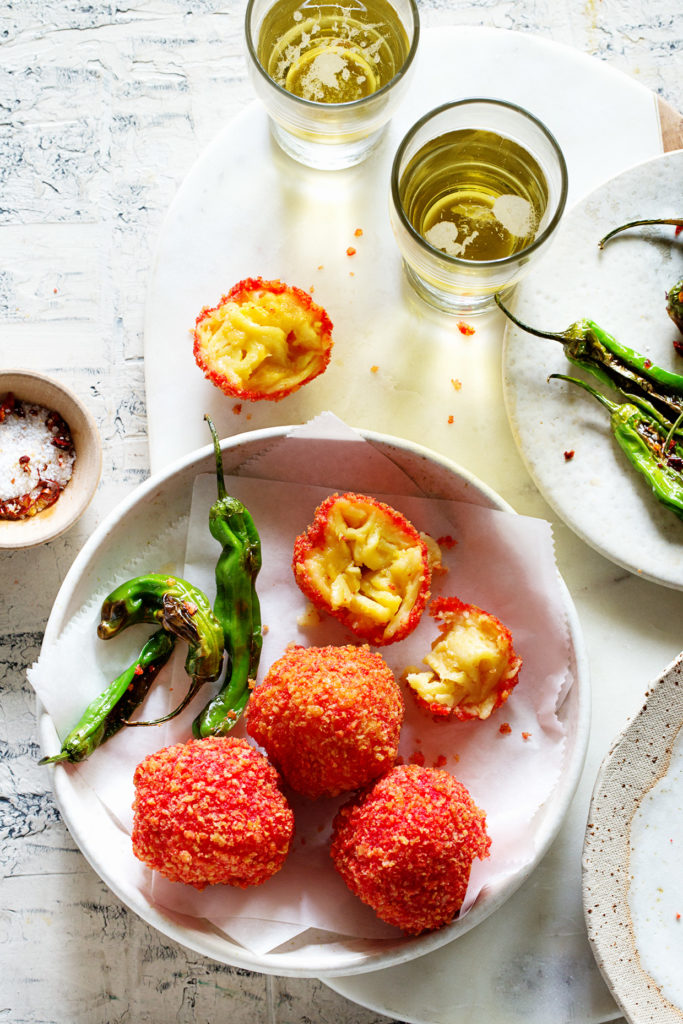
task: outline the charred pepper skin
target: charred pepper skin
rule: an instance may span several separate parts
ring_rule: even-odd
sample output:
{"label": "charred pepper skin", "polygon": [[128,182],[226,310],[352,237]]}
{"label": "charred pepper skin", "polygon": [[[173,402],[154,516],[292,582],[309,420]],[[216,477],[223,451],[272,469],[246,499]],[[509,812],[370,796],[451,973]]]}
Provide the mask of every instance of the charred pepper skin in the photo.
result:
{"label": "charred pepper skin", "polygon": [[580,386],[600,402],[609,411],[613,436],[630,463],[648,482],[656,498],[679,518],[683,520],[683,445],[673,440],[671,427],[667,430],[660,420],[650,416],[637,406],[629,402],[618,403],[611,400],[582,380],[561,374],[552,374],[549,379],[559,379]]}
{"label": "charred pepper skin", "polygon": [[221,674],[224,650],[223,628],[211,608],[209,600],[201,590],[181,578],[155,573],[148,573],[125,582],[111,592],[102,605],[100,623],[97,630],[99,638],[109,639],[128,626],[137,623],[154,623],[189,644],[184,668],[191,679],[189,691],[179,706],[166,717],[147,724],[156,724],[180,713],[204,684],[216,680]]}
{"label": "charred pepper skin", "polygon": [[564,347],[565,354],[569,362],[586,370],[602,382],[615,388],[645,409],[649,408],[675,424],[683,413],[683,376],[656,365],[651,360],[621,343],[591,320],[578,321],[562,332],[541,331],[522,322],[504,305],[500,297],[496,294],[497,305],[512,322],[526,332],[538,337],[559,341]]}
{"label": "charred pepper skin", "polygon": [[122,673],[97,697],[89,704],[79,721],[64,739],[60,752],[56,755],[44,757],[39,761],[40,765],[62,762],[78,763],[86,759],[100,746],[125,726],[130,724],[129,718],[143,701],[156,677],[167,662],[174,648],[176,638],[161,628],[148,639],[135,662]]}
{"label": "charred pepper skin", "polygon": [[259,536],[250,513],[240,501],[226,493],[219,439],[211,419],[206,415],[214,443],[218,497],[209,512],[209,530],[222,548],[215,570],[216,592],[214,611],[223,627],[228,664],[225,682],[219,693],[209,702],[193,723],[193,735],[198,738],[229,733],[239,719],[248,701],[257,672],[262,648],[262,634],[260,604],[256,588],[256,580],[261,567],[261,546]]}

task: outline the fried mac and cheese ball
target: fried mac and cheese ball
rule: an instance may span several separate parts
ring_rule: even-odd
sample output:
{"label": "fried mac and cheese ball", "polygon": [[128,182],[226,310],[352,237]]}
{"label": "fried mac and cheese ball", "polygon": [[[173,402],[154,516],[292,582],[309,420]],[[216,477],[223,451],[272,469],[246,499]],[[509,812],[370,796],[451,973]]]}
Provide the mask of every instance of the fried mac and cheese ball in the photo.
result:
{"label": "fried mac and cheese ball", "polygon": [[313,302],[310,295],[298,288],[276,281],[249,278],[237,283],[213,308],[205,307],[197,318],[194,330],[194,354],[196,362],[210,381],[229,395],[244,400],[280,400],[321,374],[329,363],[332,347],[332,324],[325,310]]}
{"label": "fried mac and cheese ball", "polygon": [[440,631],[424,660],[430,671],[406,673],[406,681],[421,706],[437,717],[454,717],[460,720],[487,719],[495,709],[505,702],[518,681],[522,660],[515,652],[510,631],[493,615],[472,604],[465,604],[456,597],[435,599],[430,608],[430,613],[437,621]]}
{"label": "fried mac and cheese ball", "polygon": [[485,814],[475,804],[466,788],[446,771],[414,765],[402,765],[394,768],[362,793],[354,797],[340,809],[334,820],[330,851],[334,865],[351,891],[372,908],[380,919],[413,936],[449,924],[461,908],[466,892],[473,860],[488,857],[491,841],[487,834]]}
{"label": "fried mac and cheese ball", "polygon": [[226,737],[211,737],[166,747],[144,759],[135,770],[134,822],[132,836],[133,851],[140,860],[170,880],[187,883],[201,890],[210,884],[223,884],[243,888],[263,883],[281,868],[291,845],[294,825],[293,813],[280,789],[280,776],[264,756],[245,740]]}
{"label": "fried mac and cheese ball", "polygon": [[316,607],[336,617],[358,636],[376,646],[386,645],[402,639],[416,627],[428,599],[431,579],[430,557],[424,540],[415,528],[401,513],[372,497],[351,492],[329,496],[317,509],[312,524],[294,542],[293,569],[297,585]]}
{"label": "fried mac and cheese ball", "polygon": [[310,798],[329,797],[364,786],[394,765],[404,713],[404,704],[400,689],[391,670],[382,657],[367,646],[311,647],[291,646],[272,666],[261,684],[253,692],[247,707],[247,731],[259,743],[293,789]]}

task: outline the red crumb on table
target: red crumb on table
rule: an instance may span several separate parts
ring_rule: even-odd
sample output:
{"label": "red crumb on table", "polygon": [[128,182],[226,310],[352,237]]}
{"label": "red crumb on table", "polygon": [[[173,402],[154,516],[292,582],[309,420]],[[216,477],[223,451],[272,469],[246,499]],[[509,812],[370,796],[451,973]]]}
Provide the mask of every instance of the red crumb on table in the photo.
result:
{"label": "red crumb on table", "polygon": [[571,449],[569,450],[565,450],[564,453],[564,457],[565,461],[570,461],[574,458],[575,452],[575,450]]}
{"label": "red crumb on table", "polygon": [[458,379],[452,377],[451,382],[451,383],[454,389],[457,391],[461,390],[462,386],[462,382]]}
{"label": "red crumb on table", "polygon": [[437,757],[434,763],[434,768],[442,768],[446,766],[447,760],[446,756],[440,753]]}
{"label": "red crumb on table", "polygon": [[334,819],[330,850],[333,863],[350,890],[373,909],[380,919],[412,935],[445,926],[458,914],[465,896],[473,860],[489,857],[491,841],[486,831],[486,815],[474,802],[466,788],[446,771],[414,765],[399,765],[384,775],[370,788],[355,796],[341,808]]}
{"label": "red crumb on table", "polygon": [[453,424],[454,422],[454,418],[453,414],[450,414],[447,421],[449,425]]}
{"label": "red crumb on table", "polygon": [[238,403],[234,405],[232,410],[235,415],[239,415],[242,411],[242,403]]}
{"label": "red crumb on table", "polygon": [[503,722],[499,728],[499,732],[504,735],[511,733],[511,725],[507,722]]}
{"label": "red crumb on table", "polygon": [[352,256],[356,254],[356,250],[353,246],[349,246],[346,251],[347,256]]}
{"label": "red crumb on table", "polygon": [[450,535],[444,535],[437,538],[437,544],[441,547],[447,549],[452,549],[458,542]]}
{"label": "red crumb on table", "polygon": [[475,332],[475,328],[463,321],[458,321],[457,326],[460,333],[466,336],[472,336]]}
{"label": "red crumb on table", "polygon": [[530,739],[532,734],[529,732],[523,731],[521,735],[522,735],[522,737],[525,742],[529,740]]}
{"label": "red crumb on table", "polygon": [[354,231],[354,235],[357,237],[361,237],[363,234],[363,229],[359,228],[358,228]]}
{"label": "red crumb on table", "polygon": [[404,704],[400,689],[391,670],[379,653],[366,646],[292,647],[271,666],[262,683],[252,693],[247,709],[247,732],[260,745],[291,787],[309,798],[333,796],[365,786],[393,766],[398,749],[399,736],[404,714]]}
{"label": "red crumb on table", "polygon": [[245,740],[226,737],[210,737],[167,747],[145,758],[136,768],[134,776],[135,793],[132,839],[133,852],[138,859],[170,880],[189,884],[200,890],[210,884],[224,884],[244,888],[263,883],[282,867],[292,841],[294,825],[293,813],[280,789],[280,776],[264,756]]}
{"label": "red crumb on table", "polygon": [[409,763],[415,765],[424,766],[425,762],[425,758],[424,754],[420,751],[414,751],[409,758]]}

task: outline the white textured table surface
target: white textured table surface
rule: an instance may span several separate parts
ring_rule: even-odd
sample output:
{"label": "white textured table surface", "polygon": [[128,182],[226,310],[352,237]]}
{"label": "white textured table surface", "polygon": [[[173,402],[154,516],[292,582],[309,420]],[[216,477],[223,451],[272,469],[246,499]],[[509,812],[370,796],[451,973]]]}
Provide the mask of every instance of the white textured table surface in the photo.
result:
{"label": "white textured table surface", "polygon": [[[82,522],[67,535],[38,550],[0,554],[0,666],[2,725],[2,866],[0,1019],[14,1023],[101,1024],[177,1021],[190,1024],[226,1017],[234,1024],[378,1023],[387,1017],[362,1008],[317,981],[271,978],[222,967],[166,941],[122,906],[90,870],[59,819],[43,770],[36,767],[34,699],[24,671],[37,656],[45,623],[62,579],[93,526],[148,473],[142,339],[144,303],[152,255],[166,209],[201,148],[252,99],[242,54],[243,3],[208,0],[65,3],[60,0],[23,0],[0,7],[0,362],[50,373],[72,385],[97,418],[103,439],[105,469],[97,497]],[[533,32],[604,59],[681,109],[681,17],[673,0],[593,0],[581,6],[568,0],[463,3],[422,1],[424,24],[478,24]],[[584,627],[595,688],[595,713],[606,712],[599,683],[626,665],[647,684],[680,650],[681,596],[630,576],[589,552],[570,532],[558,527],[558,557]],[[554,973],[563,987],[568,966],[553,961],[551,948],[544,962],[509,962],[493,982],[532,1007],[538,978]],[[575,841],[554,854],[558,860],[580,857],[586,807],[578,806],[570,821]],[[602,621],[612,616],[628,639],[617,651],[590,625],[598,611]],[[606,1020],[619,1016],[598,978],[589,979]],[[620,711],[624,720],[640,706],[640,694],[630,690]],[[537,506],[531,482],[520,482],[530,496],[523,511]],[[600,759],[596,752],[585,769],[593,778]],[[548,1007],[547,1024],[566,1024]],[[543,889],[548,878],[541,872],[530,883]]]}

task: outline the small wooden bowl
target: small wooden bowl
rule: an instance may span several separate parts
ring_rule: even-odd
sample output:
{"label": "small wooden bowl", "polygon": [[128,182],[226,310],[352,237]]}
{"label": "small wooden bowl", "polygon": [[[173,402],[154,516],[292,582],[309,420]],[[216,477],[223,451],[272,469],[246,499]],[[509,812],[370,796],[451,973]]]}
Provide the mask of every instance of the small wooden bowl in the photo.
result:
{"label": "small wooden bowl", "polygon": [[61,383],[33,371],[9,370],[0,373],[0,397],[10,392],[19,400],[43,406],[58,413],[70,428],[76,453],[72,477],[55,504],[30,518],[16,521],[0,520],[0,549],[15,549],[34,546],[56,538],[74,525],[84,512],[93,497],[100,477],[102,457],[100,438],[93,417],[77,397]]}

